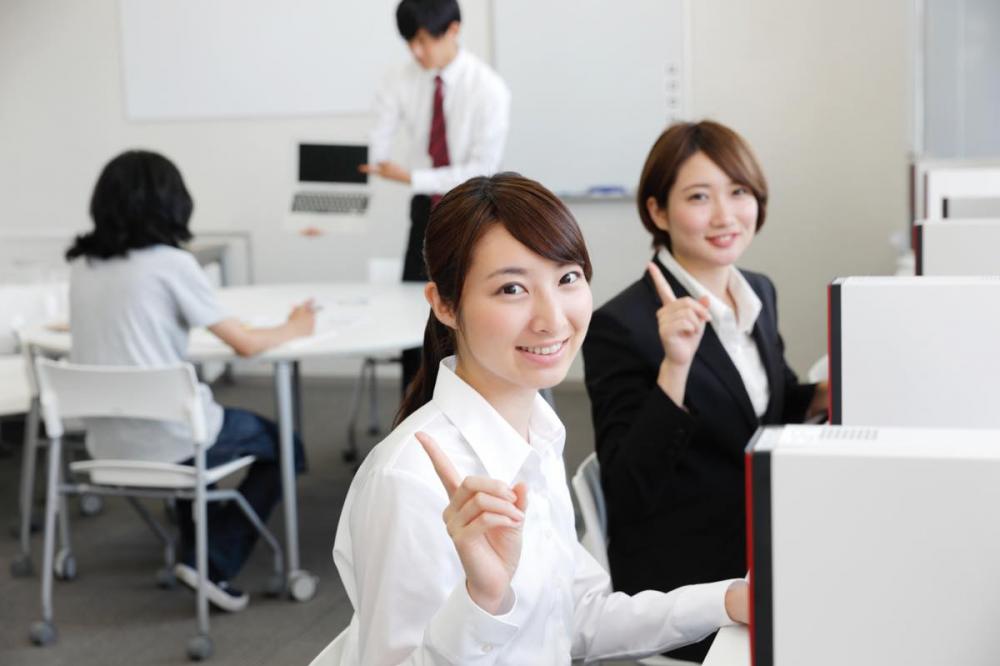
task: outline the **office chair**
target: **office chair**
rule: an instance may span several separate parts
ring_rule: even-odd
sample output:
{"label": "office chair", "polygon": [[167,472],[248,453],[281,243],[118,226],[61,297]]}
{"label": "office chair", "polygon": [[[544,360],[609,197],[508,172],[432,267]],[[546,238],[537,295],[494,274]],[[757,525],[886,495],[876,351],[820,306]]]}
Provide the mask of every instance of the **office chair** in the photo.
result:
{"label": "office chair", "polygon": [[[19,540],[19,554],[11,561],[10,570],[12,577],[22,577],[31,575],[34,569],[31,557],[31,534],[38,529],[33,516],[37,459],[39,451],[48,446],[48,440],[40,436],[40,409],[35,359],[43,352],[29,341],[24,339],[19,332],[15,332],[24,362],[30,397],[30,403],[25,422],[23,439],[22,464],[19,493],[19,522],[17,528],[17,536]],[[78,451],[84,450],[84,436],[82,423],[68,424],[63,443]],[[86,516],[96,515],[102,508],[102,497],[88,493],[78,496],[80,513]],[[68,469],[68,456],[64,456],[64,475]]]}
{"label": "office chair", "polygon": [[[579,466],[571,481],[572,487],[577,499],[584,525],[584,532],[580,539],[581,543],[606,571],[610,571],[607,553],[607,513],[600,478],[600,470],[596,453],[590,453]],[[638,663],[648,666],[684,666],[695,663],[656,655],[640,659]]]}
{"label": "office chair", "polygon": [[[187,363],[157,368],[76,365],[39,358],[36,363],[42,417],[51,440],[47,473],[42,579],[42,620],[31,625],[30,638],[38,646],[52,645],[56,640],[52,598],[53,575],[61,579],[72,579],[77,571],[71,548],[65,496],[87,492],[127,498],[164,542],[166,567],[158,576],[158,582],[169,585],[174,557],[173,539],[138,502],[138,498],[192,500],[194,504],[195,544],[198,581],[196,600],[198,632],[187,644],[188,658],[198,661],[212,656],[206,587],[208,565],[207,502],[230,500],[236,503],[274,552],[273,575],[268,584],[268,593],[277,594],[284,589],[282,548],[238,490],[209,488],[219,481],[254,462],[254,456],[246,456],[209,469],[206,465],[207,434],[194,368]],[[129,459],[99,459],[70,463],[71,474],[89,475],[89,482],[74,482],[62,479],[62,451],[65,419],[89,417],[139,418],[181,423],[191,428],[195,453],[193,466]],[[56,554],[57,520],[61,547]]]}

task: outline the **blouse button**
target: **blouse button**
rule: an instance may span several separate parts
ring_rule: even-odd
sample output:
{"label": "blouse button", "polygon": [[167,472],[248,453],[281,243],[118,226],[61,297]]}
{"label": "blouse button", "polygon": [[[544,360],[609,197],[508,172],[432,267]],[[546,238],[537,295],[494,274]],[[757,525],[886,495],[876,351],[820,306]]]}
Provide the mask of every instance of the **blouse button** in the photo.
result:
{"label": "blouse button", "polygon": [[484,654],[489,653],[493,650],[493,645],[488,643],[484,643],[481,647],[482,651]]}

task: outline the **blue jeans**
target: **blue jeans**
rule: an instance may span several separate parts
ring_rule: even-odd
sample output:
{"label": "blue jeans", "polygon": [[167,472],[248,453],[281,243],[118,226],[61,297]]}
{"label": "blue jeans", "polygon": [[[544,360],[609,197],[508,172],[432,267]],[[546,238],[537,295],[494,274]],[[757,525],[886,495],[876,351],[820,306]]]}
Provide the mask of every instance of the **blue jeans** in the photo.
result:
{"label": "blue jeans", "polygon": [[[275,423],[250,411],[225,407],[223,424],[215,442],[206,452],[206,466],[210,468],[247,455],[256,456],[238,489],[263,522],[267,522],[271,512],[282,496],[281,479],[279,433]],[[235,502],[224,501],[208,503],[208,545],[209,579],[215,581],[231,580],[241,570],[260,534]],[[181,536],[179,561],[194,566],[195,558],[195,537],[191,501],[181,500],[177,502],[178,523]],[[301,439],[297,434],[294,438],[295,471],[301,474],[305,468],[305,455]],[[193,465],[193,458],[183,463]]]}

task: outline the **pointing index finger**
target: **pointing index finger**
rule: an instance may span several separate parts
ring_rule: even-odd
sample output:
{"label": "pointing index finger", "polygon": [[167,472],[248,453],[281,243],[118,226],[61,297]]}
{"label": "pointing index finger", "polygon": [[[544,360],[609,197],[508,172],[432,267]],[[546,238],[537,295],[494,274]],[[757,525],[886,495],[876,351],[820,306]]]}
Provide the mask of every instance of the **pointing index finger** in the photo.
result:
{"label": "pointing index finger", "polygon": [[431,460],[435,470],[445,489],[450,499],[463,481],[454,466],[432,437],[423,432],[418,432],[414,434]]}
{"label": "pointing index finger", "polygon": [[647,265],[648,272],[654,284],[657,293],[663,305],[667,305],[677,299],[660,269],[655,263],[649,262]]}

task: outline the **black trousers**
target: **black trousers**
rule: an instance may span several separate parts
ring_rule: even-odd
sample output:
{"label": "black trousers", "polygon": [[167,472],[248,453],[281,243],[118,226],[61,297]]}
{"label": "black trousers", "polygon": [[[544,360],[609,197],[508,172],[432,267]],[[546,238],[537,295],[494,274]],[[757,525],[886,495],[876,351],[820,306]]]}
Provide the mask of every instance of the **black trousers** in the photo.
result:
{"label": "black trousers", "polygon": [[[411,223],[407,245],[404,257],[403,282],[424,282],[428,279],[423,254],[423,244],[431,209],[431,198],[426,195],[416,195],[411,198],[410,209],[410,219]],[[422,347],[410,348],[402,351],[402,392],[404,392],[420,368]]]}

